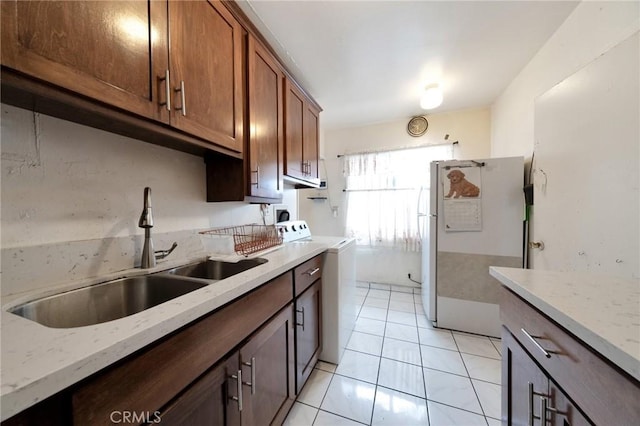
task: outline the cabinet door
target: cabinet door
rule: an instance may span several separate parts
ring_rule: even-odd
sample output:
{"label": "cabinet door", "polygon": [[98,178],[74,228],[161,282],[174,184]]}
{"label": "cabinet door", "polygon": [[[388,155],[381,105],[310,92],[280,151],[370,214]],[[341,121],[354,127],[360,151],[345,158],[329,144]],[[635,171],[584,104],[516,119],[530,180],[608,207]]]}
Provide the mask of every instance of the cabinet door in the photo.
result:
{"label": "cabinet door", "polygon": [[310,103],[306,105],[304,116],[304,136],[303,155],[305,164],[304,168],[305,174],[305,179],[318,184],[319,172],[318,168],[319,162],[319,142],[318,138],[319,126],[319,115],[320,111]]}
{"label": "cabinet door", "polygon": [[297,89],[293,83],[286,79],[285,84],[285,152],[284,173],[289,176],[302,179],[306,176],[304,174],[303,153],[303,118],[305,114],[305,104],[304,95]]}
{"label": "cabinet door", "polygon": [[296,393],[299,393],[312,371],[321,349],[321,302],[322,298],[321,291],[321,280],[318,280],[295,300],[295,305],[296,325],[295,336],[296,358]]}
{"label": "cabinet door", "polygon": [[242,54],[244,30],[222,3],[217,1],[197,0],[199,1],[169,1],[170,67],[171,71],[172,109],[176,112],[172,117],[172,125],[184,131],[238,152],[243,151],[243,63]]}
{"label": "cabinet door", "polygon": [[258,42],[253,37],[249,35],[248,44],[249,111],[249,124],[250,128],[248,160],[248,194],[255,197],[282,198],[283,129],[283,113],[282,90],[283,76],[278,64],[271,54]]}
{"label": "cabinet door", "polygon": [[168,122],[169,114],[165,106],[165,75],[167,62],[166,2],[144,1],[3,1],[1,6],[2,24],[2,65],[68,90],[125,110],[153,119]]}
{"label": "cabinet door", "polygon": [[594,424],[588,420],[559,387],[550,379],[550,398],[553,402],[552,404],[555,411],[552,410],[547,413],[547,418],[550,424],[554,426],[588,426]]}
{"label": "cabinet door", "polygon": [[540,420],[541,405],[541,395],[548,396],[548,378],[528,354],[515,339],[507,329],[503,327],[502,332],[502,421],[508,425],[547,425]]}
{"label": "cabinet door", "polygon": [[[211,370],[191,385],[173,402],[165,409],[157,413],[154,413],[150,423],[160,423],[179,426],[204,425],[240,425],[240,402],[238,398],[238,374],[239,368],[238,357],[235,353],[230,358]],[[157,418],[161,421],[153,421]]]}
{"label": "cabinet door", "polygon": [[319,111],[294,83],[285,78],[285,165],[284,174],[288,176],[318,184],[318,161],[319,157],[318,148]]}
{"label": "cabinet door", "polygon": [[277,423],[282,422],[294,399],[293,332],[293,309],[291,303],[252,336],[250,340],[240,349],[240,358],[244,385],[243,390],[243,400],[242,425],[271,424],[275,419]]}

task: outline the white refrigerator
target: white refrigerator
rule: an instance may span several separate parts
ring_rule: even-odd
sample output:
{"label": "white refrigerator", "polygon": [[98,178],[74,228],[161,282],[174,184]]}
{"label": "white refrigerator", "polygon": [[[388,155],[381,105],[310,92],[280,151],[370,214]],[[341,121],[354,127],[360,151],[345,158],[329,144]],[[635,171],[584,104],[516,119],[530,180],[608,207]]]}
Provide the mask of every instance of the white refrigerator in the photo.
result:
{"label": "white refrigerator", "polygon": [[437,327],[463,331],[496,337],[500,337],[499,302],[500,285],[489,273],[489,266],[522,267],[523,245],[524,197],[523,193],[524,167],[524,157],[512,157],[461,161],[457,160],[431,162],[430,184],[428,189],[429,197],[423,190],[421,207],[418,216],[422,238],[422,300],[426,316]]}

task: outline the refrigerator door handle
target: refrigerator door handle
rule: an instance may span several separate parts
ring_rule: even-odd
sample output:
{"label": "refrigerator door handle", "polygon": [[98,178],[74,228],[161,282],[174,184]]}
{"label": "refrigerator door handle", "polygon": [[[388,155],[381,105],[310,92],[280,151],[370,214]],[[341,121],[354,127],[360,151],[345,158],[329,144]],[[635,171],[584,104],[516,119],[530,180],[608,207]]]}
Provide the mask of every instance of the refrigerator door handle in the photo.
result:
{"label": "refrigerator door handle", "polygon": [[417,224],[418,236],[422,242],[423,236],[420,223],[421,222],[421,218],[426,216],[426,214],[420,212],[421,202],[421,200],[424,188],[420,185],[417,202]]}

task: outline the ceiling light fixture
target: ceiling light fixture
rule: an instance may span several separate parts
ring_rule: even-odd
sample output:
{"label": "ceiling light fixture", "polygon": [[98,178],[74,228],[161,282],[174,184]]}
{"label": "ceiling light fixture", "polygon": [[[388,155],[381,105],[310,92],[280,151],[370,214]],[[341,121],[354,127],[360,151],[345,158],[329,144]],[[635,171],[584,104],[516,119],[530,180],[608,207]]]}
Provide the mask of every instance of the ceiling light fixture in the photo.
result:
{"label": "ceiling light fixture", "polygon": [[443,99],[443,94],[439,84],[431,84],[426,87],[420,101],[420,104],[423,109],[432,109],[438,107],[442,103]]}

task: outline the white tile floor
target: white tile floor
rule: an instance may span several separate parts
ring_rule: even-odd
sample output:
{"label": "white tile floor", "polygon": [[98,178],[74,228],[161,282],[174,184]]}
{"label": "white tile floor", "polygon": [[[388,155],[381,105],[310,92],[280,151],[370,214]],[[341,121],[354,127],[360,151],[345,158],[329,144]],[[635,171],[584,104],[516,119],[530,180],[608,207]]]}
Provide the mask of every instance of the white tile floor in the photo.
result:
{"label": "white tile floor", "polygon": [[299,426],[324,425],[392,425],[396,426],[427,425],[477,425],[492,426],[500,424],[500,341],[497,339],[433,328],[424,315],[420,295],[406,292],[413,289],[377,284],[360,283],[357,290],[360,309],[356,327],[339,366],[322,362],[318,363],[287,417],[285,425]]}

